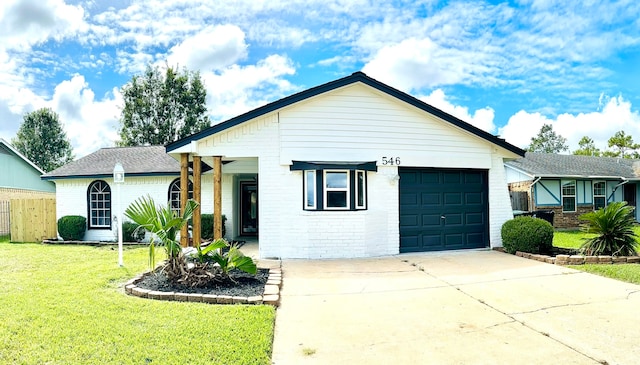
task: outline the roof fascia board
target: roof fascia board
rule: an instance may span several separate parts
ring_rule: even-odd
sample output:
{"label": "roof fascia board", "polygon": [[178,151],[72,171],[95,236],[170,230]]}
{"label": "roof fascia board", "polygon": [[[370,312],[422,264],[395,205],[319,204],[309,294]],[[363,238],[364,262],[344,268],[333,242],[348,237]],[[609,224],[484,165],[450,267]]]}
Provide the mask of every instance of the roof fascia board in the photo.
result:
{"label": "roof fascia board", "polygon": [[[41,176],[41,180],[57,180],[78,179],[87,178],[85,179],[108,178],[113,177],[113,174],[94,174],[90,175],[76,175],[54,176]],[[180,172],[160,172],[156,173],[151,172],[147,173],[126,173],[124,178],[131,177],[143,177],[166,176],[180,176]]]}

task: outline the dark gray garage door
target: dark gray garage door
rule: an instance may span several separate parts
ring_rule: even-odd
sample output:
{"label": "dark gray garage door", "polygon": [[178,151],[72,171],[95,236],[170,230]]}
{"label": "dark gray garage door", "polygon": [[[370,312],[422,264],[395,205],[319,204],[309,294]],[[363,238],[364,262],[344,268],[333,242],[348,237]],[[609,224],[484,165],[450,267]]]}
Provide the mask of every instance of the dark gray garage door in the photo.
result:
{"label": "dark gray garage door", "polygon": [[399,188],[400,196],[400,252],[415,252],[488,247],[488,186],[486,170],[471,170],[412,168],[399,168],[400,182]]}

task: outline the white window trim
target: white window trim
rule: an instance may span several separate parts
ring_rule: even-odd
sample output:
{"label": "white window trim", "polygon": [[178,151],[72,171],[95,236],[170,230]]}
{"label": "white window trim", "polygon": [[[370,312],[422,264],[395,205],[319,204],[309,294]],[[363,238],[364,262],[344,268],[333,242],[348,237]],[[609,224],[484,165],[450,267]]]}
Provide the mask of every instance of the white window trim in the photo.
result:
{"label": "white window trim", "polygon": [[[356,209],[367,209],[367,198],[366,194],[367,190],[367,178],[366,171],[362,170],[356,170],[355,173],[355,203]],[[359,185],[359,175],[363,175],[363,188],[360,192]],[[358,204],[358,198],[362,193],[363,201],[362,205]]]}
{"label": "white window trim", "polygon": [[[324,210],[350,210],[350,202],[351,198],[350,191],[350,170],[323,170],[323,206]],[[346,183],[346,188],[331,188],[327,187],[327,173],[345,173],[347,178]],[[328,192],[333,192],[331,191],[346,192],[346,207],[328,207]]]}
{"label": "white window trim", "polygon": [[[110,185],[102,180],[94,180],[89,187],[89,197],[88,201],[89,207],[89,215],[87,225],[88,229],[107,229],[111,228],[112,223],[112,194]],[[103,217],[96,217],[97,221],[102,220],[108,221],[108,224],[93,224],[93,211],[97,212],[99,211],[104,212]],[[102,202],[104,205],[108,203],[110,208],[92,208],[93,202],[97,203]],[[108,194],[108,198],[94,200],[93,198],[94,194],[104,196]],[[97,190],[98,184],[102,184],[100,190]],[[108,188],[108,193],[106,192]]]}
{"label": "white window trim", "polygon": [[[304,202],[303,202],[305,210],[317,210],[317,190],[316,192],[317,186],[317,175],[316,170],[303,170],[304,194]],[[312,182],[312,198],[313,203],[312,205],[308,204],[309,202],[309,190],[307,176],[308,173],[311,173],[313,177]]]}
{"label": "white window trim", "polygon": [[[595,201],[596,197],[604,198],[604,207],[608,206],[607,205],[607,185],[606,181],[594,181],[593,184],[593,200],[594,210],[595,208]],[[600,183],[604,184],[604,194],[596,194],[596,184],[597,184]]]}
{"label": "white window trim", "polygon": [[[577,210],[577,184],[576,180],[561,180],[560,189],[561,187],[561,198],[562,212],[570,213],[578,211]],[[565,209],[564,198],[566,197],[573,197],[574,201],[573,210],[565,210],[564,207]],[[564,192],[564,187],[565,183],[571,183],[572,181],[574,188],[574,194],[572,195],[565,195]]]}

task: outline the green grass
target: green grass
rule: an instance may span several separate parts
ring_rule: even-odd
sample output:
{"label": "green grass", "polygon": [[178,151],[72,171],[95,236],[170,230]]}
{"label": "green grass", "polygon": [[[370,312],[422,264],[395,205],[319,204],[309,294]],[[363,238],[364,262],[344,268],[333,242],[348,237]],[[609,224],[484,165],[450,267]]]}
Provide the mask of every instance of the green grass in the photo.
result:
{"label": "green grass", "polygon": [[[586,264],[584,265],[574,265],[568,266],[574,269],[618,280],[636,284],[640,284],[640,264],[617,264],[619,265],[604,264],[600,265],[596,264]],[[553,246],[564,248],[579,249],[585,238],[594,236],[577,230],[575,231],[556,231],[554,235]],[[637,226],[633,229],[640,238],[640,226]]]}
{"label": "green grass", "polygon": [[272,306],[218,305],[147,300],[126,295],[122,287],[124,282],[147,269],[147,248],[128,249],[124,252],[125,268],[117,267],[117,251],[107,247],[68,246],[0,243],[0,363],[7,364],[270,364],[275,311]]}
{"label": "green grass", "polygon": [[[553,241],[553,246],[562,248],[577,249],[581,246],[585,238],[590,238],[594,236],[594,234],[587,234],[579,230],[573,230],[571,231],[555,231]],[[635,226],[634,230],[636,234],[640,239],[640,226]]]}
{"label": "green grass", "polygon": [[555,231],[553,239],[553,246],[562,248],[575,249],[579,249],[583,242],[585,238],[589,238],[595,236],[592,234],[587,234],[581,231],[577,230],[573,230],[571,231]]}
{"label": "green grass", "polygon": [[583,265],[572,265],[568,267],[578,270],[618,280],[636,284],[640,284],[640,264],[618,264],[614,265],[608,264],[585,264]]}
{"label": "green grass", "polygon": [[10,240],[10,235],[8,234],[6,235],[0,235],[0,243],[8,243]]}

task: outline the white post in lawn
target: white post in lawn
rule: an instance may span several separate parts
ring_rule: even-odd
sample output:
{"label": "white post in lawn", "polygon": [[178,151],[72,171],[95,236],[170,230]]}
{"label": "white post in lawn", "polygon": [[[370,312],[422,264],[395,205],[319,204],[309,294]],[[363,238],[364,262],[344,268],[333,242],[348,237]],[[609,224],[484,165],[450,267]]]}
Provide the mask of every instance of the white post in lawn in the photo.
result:
{"label": "white post in lawn", "polygon": [[123,235],[122,231],[123,225],[122,215],[121,200],[121,189],[120,187],[124,182],[125,171],[121,163],[117,162],[115,165],[113,172],[114,183],[116,184],[117,196],[117,216],[118,244],[118,263],[120,267],[124,266],[123,259]]}

